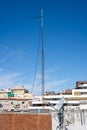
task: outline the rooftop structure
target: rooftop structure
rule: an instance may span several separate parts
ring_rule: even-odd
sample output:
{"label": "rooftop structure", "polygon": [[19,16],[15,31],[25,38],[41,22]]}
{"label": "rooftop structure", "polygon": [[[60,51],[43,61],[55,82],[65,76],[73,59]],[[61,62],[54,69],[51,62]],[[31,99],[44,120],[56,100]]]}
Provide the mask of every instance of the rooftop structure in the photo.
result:
{"label": "rooftop structure", "polygon": [[76,87],[77,89],[82,88],[87,88],[87,81],[77,81],[76,83]]}

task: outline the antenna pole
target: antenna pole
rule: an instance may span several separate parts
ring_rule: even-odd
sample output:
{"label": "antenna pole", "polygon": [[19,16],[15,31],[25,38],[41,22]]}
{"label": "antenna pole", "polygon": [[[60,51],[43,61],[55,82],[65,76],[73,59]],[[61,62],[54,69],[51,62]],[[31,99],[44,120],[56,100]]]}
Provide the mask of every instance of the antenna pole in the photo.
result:
{"label": "antenna pole", "polygon": [[[42,41],[41,48],[41,91],[42,101],[44,98],[44,36],[43,23],[43,9],[41,9],[41,13],[40,16],[35,17],[31,17],[31,19],[35,19],[40,18],[41,22],[41,31],[42,35],[41,36],[42,40],[41,43]],[[34,78],[34,80],[35,80],[35,79]],[[34,86],[34,83],[33,84]],[[33,87],[32,88],[33,90]]]}
{"label": "antenna pole", "polygon": [[41,89],[41,91],[42,101],[44,97],[43,98],[44,94],[44,36],[43,23],[43,10],[41,8],[41,24],[42,38],[42,48],[41,55],[42,53],[41,60],[41,86],[42,84]]}

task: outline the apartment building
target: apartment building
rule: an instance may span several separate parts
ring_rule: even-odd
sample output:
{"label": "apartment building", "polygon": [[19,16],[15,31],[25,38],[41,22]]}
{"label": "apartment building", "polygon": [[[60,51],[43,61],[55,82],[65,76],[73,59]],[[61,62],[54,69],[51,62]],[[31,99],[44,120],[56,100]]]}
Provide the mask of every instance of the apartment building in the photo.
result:
{"label": "apartment building", "polygon": [[33,94],[29,92],[26,88],[23,87],[25,86],[16,86],[16,87],[9,89],[4,89],[6,90],[1,89],[0,92],[0,110],[3,111],[4,110],[5,111],[9,111],[13,110],[17,111],[24,110],[28,110],[30,103],[31,99],[32,101],[33,95]]}
{"label": "apartment building", "polygon": [[29,92],[26,88],[23,87],[25,86],[16,86],[16,87],[9,89],[3,90],[2,88],[0,91],[0,98],[21,98],[32,99],[33,95],[33,94]]}

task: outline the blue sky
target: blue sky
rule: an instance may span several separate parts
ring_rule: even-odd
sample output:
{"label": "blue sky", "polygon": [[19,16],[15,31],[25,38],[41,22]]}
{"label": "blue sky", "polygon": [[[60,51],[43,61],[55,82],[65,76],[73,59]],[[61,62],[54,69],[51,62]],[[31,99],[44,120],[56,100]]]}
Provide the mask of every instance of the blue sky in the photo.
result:
{"label": "blue sky", "polygon": [[[31,91],[35,71],[35,67],[38,47],[39,41],[40,23],[40,19],[35,19],[31,20],[30,17],[35,16],[40,16],[40,10],[43,9],[44,11],[44,39],[45,61],[45,91],[63,91],[66,89],[75,87],[75,82],[78,80],[87,80],[87,1],[85,0],[48,0],[4,0],[0,2],[0,88],[10,88],[16,85],[20,85],[22,84]],[[35,94],[41,94],[41,80],[40,76],[41,64],[40,66],[41,59],[41,55],[39,52],[39,56],[37,72],[35,84],[33,89]],[[40,48],[41,50],[41,45]]]}

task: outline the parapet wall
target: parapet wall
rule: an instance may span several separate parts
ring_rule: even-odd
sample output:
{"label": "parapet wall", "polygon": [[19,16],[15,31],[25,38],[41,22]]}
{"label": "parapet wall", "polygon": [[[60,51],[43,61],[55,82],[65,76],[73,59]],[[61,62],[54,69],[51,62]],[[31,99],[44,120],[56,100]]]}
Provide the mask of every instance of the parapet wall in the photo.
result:
{"label": "parapet wall", "polygon": [[52,122],[51,115],[45,114],[28,114],[26,113],[27,114],[22,113],[24,114],[16,113],[11,113],[5,114],[7,113],[3,114],[1,112],[0,117],[0,130],[52,130]]}

